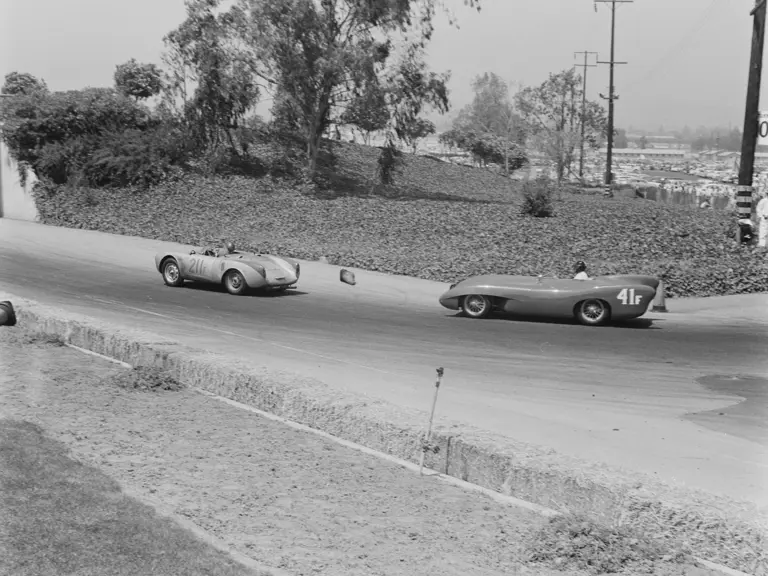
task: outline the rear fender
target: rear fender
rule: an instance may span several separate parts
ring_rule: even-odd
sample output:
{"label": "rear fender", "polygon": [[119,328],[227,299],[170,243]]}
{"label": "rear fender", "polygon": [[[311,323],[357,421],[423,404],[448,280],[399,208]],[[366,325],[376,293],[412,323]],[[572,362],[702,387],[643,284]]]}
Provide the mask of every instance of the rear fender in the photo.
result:
{"label": "rear fender", "polygon": [[[264,269],[257,264],[248,264],[236,261],[223,259],[214,266],[212,272],[213,276],[212,280],[217,283],[222,283],[225,275],[231,270],[237,270],[242,274],[249,287],[254,288],[259,288],[266,285],[266,281],[263,272]],[[259,272],[258,268],[261,268],[262,272]]]}

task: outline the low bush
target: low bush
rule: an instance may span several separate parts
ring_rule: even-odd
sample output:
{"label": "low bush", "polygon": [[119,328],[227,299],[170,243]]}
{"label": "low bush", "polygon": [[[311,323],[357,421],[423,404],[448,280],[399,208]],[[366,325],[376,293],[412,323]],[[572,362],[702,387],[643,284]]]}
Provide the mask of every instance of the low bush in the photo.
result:
{"label": "low bush", "polygon": [[523,182],[521,191],[522,199],[522,204],[521,208],[522,214],[537,217],[537,218],[550,217],[554,215],[554,189],[552,184],[548,179],[540,178],[535,180],[531,180]]}
{"label": "low bush", "polygon": [[555,567],[559,570],[582,570],[597,575],[619,573],[630,570],[634,573],[656,574],[659,563],[676,563],[682,565],[692,562],[692,557],[683,550],[671,550],[664,543],[654,540],[630,527],[613,528],[600,525],[584,517],[567,515],[554,518],[534,535],[528,546],[529,561]]}
{"label": "low bush", "polygon": [[[144,191],[125,189],[106,190],[38,185],[34,191],[44,223],[201,245],[227,237],[244,250],[264,251],[313,260],[325,255],[334,264],[450,282],[470,275],[493,272],[532,275],[570,275],[574,260],[585,260],[591,274],[645,273],[659,276],[667,282],[667,297],[720,295],[765,291],[768,286],[768,268],[764,254],[736,246],[732,215],[714,211],[696,211],[633,199],[606,200],[595,196],[562,195],[555,218],[531,218],[520,215],[520,198],[505,203],[347,197],[324,199],[298,192],[291,181],[269,178],[220,177],[208,178],[188,176]],[[340,166],[346,160],[339,155]]]}

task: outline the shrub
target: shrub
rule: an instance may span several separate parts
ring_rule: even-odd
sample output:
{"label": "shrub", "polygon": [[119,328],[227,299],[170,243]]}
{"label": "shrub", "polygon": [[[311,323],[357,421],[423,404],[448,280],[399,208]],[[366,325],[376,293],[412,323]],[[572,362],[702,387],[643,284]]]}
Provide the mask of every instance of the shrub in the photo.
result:
{"label": "shrub", "polygon": [[524,215],[528,215],[540,218],[545,217],[550,217],[554,215],[554,188],[549,180],[545,178],[538,179],[524,182],[521,190],[522,198],[522,202],[521,211]]}

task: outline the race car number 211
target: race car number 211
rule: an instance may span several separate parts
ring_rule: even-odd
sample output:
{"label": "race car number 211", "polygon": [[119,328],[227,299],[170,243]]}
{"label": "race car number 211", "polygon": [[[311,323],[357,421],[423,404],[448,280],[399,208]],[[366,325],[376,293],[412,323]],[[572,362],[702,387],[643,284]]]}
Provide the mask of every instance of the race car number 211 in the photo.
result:
{"label": "race car number 211", "polygon": [[643,296],[641,295],[636,295],[634,288],[628,289],[625,288],[620,291],[617,298],[623,305],[637,305],[641,303]]}

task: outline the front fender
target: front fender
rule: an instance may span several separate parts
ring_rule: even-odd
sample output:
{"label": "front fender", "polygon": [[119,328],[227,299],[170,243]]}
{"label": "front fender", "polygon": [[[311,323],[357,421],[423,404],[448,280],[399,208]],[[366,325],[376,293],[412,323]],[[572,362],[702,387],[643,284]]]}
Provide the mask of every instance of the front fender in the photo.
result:
{"label": "front fender", "polygon": [[265,286],[267,282],[264,276],[255,268],[247,263],[223,259],[214,265],[214,281],[221,283],[225,274],[230,270],[237,270],[242,274],[249,287],[254,288],[259,288]]}

